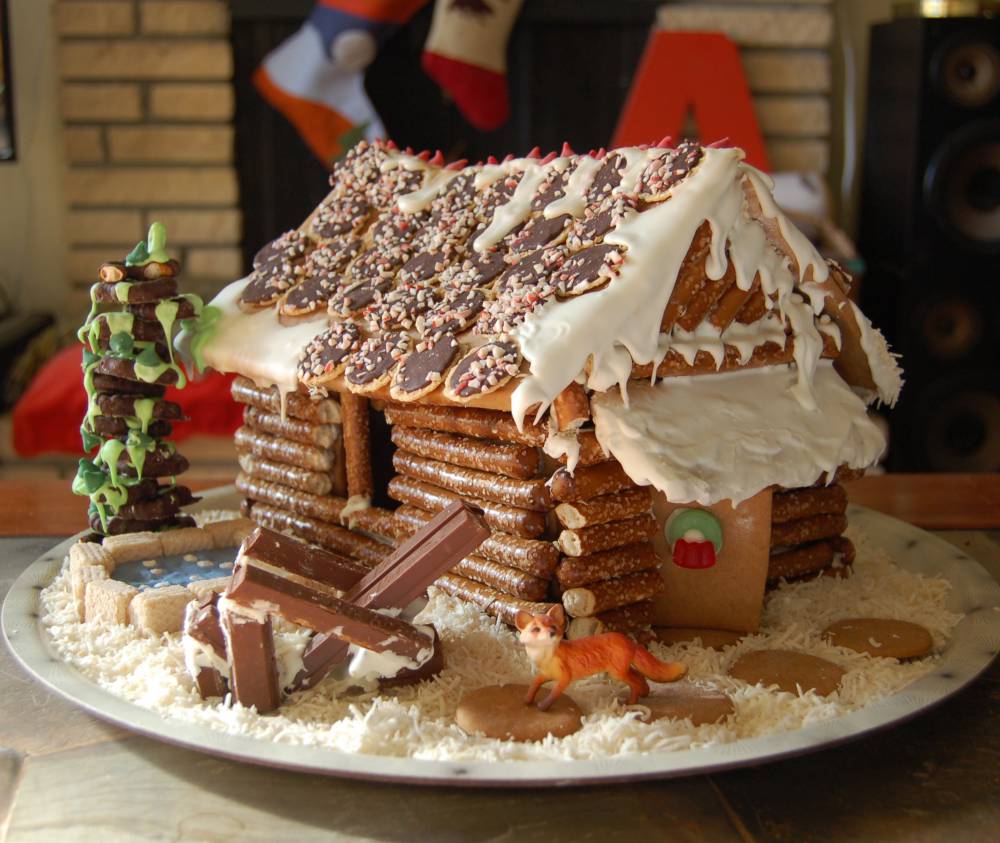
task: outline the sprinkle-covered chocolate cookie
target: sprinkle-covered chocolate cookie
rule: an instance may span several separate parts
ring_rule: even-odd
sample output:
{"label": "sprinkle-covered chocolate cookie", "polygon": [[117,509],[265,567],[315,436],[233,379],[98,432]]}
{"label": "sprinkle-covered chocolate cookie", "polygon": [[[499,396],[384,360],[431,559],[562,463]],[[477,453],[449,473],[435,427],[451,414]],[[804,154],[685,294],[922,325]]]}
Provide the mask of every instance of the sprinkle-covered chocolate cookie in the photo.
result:
{"label": "sprinkle-covered chocolate cookie", "polygon": [[311,229],[316,236],[326,239],[357,233],[366,226],[372,215],[373,209],[366,199],[355,194],[347,197],[329,200],[319,207],[311,222]]}
{"label": "sprinkle-covered chocolate cookie", "polygon": [[658,201],[666,198],[673,187],[681,181],[698,165],[704,154],[704,150],[699,144],[689,141],[684,141],[676,149],[668,150],[665,154],[655,158],[648,163],[640,175],[635,192],[643,199],[650,201]]}
{"label": "sprinkle-covered chocolate cookie", "polygon": [[472,325],[482,310],[485,302],[485,295],[477,289],[462,290],[452,289],[445,293],[442,300],[424,315],[422,323],[422,333],[426,336],[435,336],[445,333],[459,334]]}
{"label": "sprinkle-covered chocolate cookie", "polygon": [[478,225],[478,221],[472,210],[466,206],[453,209],[441,209],[433,212],[428,221],[415,238],[414,243],[416,248],[435,251],[447,248],[456,249],[464,245]]}
{"label": "sprinkle-covered chocolate cookie", "polygon": [[596,204],[611,193],[621,182],[627,163],[625,157],[617,153],[609,154],[596,174],[586,194],[587,204]]}
{"label": "sprinkle-covered chocolate cookie", "polygon": [[420,189],[424,178],[424,173],[422,169],[409,170],[401,164],[394,166],[390,162],[383,169],[378,179],[371,190],[370,198],[377,207],[386,207],[393,204],[400,197]]}
{"label": "sprinkle-covered chocolate cookie", "polygon": [[337,292],[329,304],[328,310],[330,314],[345,319],[358,317],[375,302],[378,296],[390,290],[391,286],[391,280],[383,280],[379,283],[359,282],[348,287],[342,292]]}
{"label": "sprinkle-covered chocolate cookie", "polygon": [[291,289],[280,302],[279,312],[282,316],[291,317],[305,316],[315,312],[327,309],[330,301],[337,296],[341,289],[341,276],[335,273],[331,274],[322,273],[313,275]]}
{"label": "sprinkle-covered chocolate cookie", "polygon": [[574,220],[570,226],[566,241],[567,246],[574,251],[598,244],[603,241],[605,235],[638,212],[635,199],[626,195],[616,197],[609,197],[596,205],[586,207],[583,216]]}
{"label": "sprinkle-covered chocolate cookie", "polygon": [[302,266],[286,262],[278,263],[267,263],[252,272],[248,282],[240,296],[239,302],[243,306],[250,308],[263,308],[271,306],[302,279]]}
{"label": "sprinkle-covered chocolate cookie", "polygon": [[569,256],[553,274],[552,278],[560,295],[569,296],[579,295],[606,285],[610,280],[618,275],[624,258],[621,247],[608,244],[603,244],[584,249]]}
{"label": "sprinkle-covered chocolate cookie", "polygon": [[523,172],[513,172],[500,177],[478,193],[472,207],[476,217],[482,222],[489,223],[497,208],[507,203],[513,195],[523,176]]}
{"label": "sprinkle-covered chocolate cookie", "polygon": [[515,344],[506,338],[489,342],[471,351],[459,361],[449,375],[445,390],[448,397],[457,401],[467,401],[494,391],[506,383],[520,371],[521,357]]}
{"label": "sprinkle-covered chocolate cookie", "polygon": [[405,358],[395,373],[390,390],[390,396],[396,400],[405,401],[416,400],[437,388],[443,380],[446,373],[459,353],[459,344],[452,334],[443,334],[433,338],[426,338],[419,341],[414,348]]}
{"label": "sprinkle-covered chocolate cookie", "polygon": [[407,334],[400,332],[370,337],[363,342],[359,349],[349,357],[345,370],[345,379],[353,392],[369,392],[374,391],[389,383],[396,367],[410,349],[411,341]]}
{"label": "sprinkle-covered chocolate cookie", "polygon": [[311,245],[310,237],[292,228],[261,248],[254,257],[253,262],[254,269],[260,269],[268,264],[297,263],[303,260]]}
{"label": "sprinkle-covered chocolate cookie", "polygon": [[529,221],[506,241],[510,251],[516,254],[527,253],[554,244],[562,239],[565,231],[572,221],[572,217],[566,213],[550,219],[540,216]]}
{"label": "sprinkle-covered chocolate cookie", "polygon": [[552,171],[537,189],[531,203],[531,211],[541,211],[549,204],[565,196],[565,188],[569,178],[578,164],[574,161],[562,170],[553,169]]}
{"label": "sprinkle-covered chocolate cookie", "polygon": [[550,249],[540,250],[526,256],[519,261],[507,267],[499,277],[496,283],[496,290],[501,294],[540,284],[547,282],[550,276],[566,259],[566,250],[559,247],[554,247]]}
{"label": "sprinkle-covered chocolate cookie", "polygon": [[368,328],[372,332],[404,330],[419,330],[418,319],[438,303],[439,297],[432,288],[425,284],[414,284],[392,289],[383,294],[379,294],[365,311],[363,317]]}
{"label": "sprinkle-covered chocolate cookie", "polygon": [[388,213],[382,214],[377,222],[371,229],[372,242],[377,247],[393,247],[405,249],[414,241],[428,219],[429,215],[425,212],[411,214],[402,212],[397,209],[391,209]]}
{"label": "sprinkle-covered chocolate cookie", "polygon": [[439,251],[423,251],[415,255],[404,264],[396,277],[396,284],[418,284],[429,280],[444,271],[447,266],[457,260],[457,253],[453,247],[447,247]]}
{"label": "sprinkle-covered chocolate cookie", "polygon": [[399,245],[372,248],[360,254],[348,267],[347,273],[353,283],[362,282],[368,282],[374,284],[392,279],[408,258],[408,255]]}
{"label": "sprinkle-covered chocolate cookie", "polygon": [[371,144],[363,140],[346,153],[341,160],[335,163],[329,179],[330,185],[338,195],[367,194],[379,180],[381,173],[381,166],[388,156],[382,144]]}
{"label": "sprinkle-covered chocolate cookie", "polygon": [[348,355],[359,347],[361,340],[360,330],[354,324],[347,322],[338,322],[314,338],[305,348],[298,367],[298,374],[301,381],[308,386],[320,385],[337,377],[346,367]]}

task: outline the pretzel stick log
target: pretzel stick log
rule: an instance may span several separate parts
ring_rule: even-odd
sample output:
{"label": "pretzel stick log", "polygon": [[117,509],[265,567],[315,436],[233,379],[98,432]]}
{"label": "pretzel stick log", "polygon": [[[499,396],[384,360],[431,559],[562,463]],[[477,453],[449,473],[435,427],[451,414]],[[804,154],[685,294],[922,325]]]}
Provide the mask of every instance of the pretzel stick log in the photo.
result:
{"label": "pretzel stick log", "polygon": [[460,496],[450,491],[405,476],[396,476],[389,482],[388,489],[389,496],[398,501],[431,512],[437,512],[456,500],[463,499],[483,511],[485,521],[490,528],[524,538],[534,539],[544,535],[547,525],[546,514],[528,510],[505,506],[494,502]]}
{"label": "pretzel stick log", "polygon": [[693,331],[705,318],[709,312],[728,289],[736,288],[736,272],[734,263],[730,261],[724,274],[718,279],[711,279],[706,275],[704,282],[684,307],[684,312],[677,320],[677,326],[686,331]]}
{"label": "pretzel stick log", "polygon": [[568,614],[573,617],[590,617],[609,610],[651,598],[663,589],[663,582],[658,570],[640,572],[619,578],[597,582],[584,587],[570,589],[562,595],[562,602]]}
{"label": "pretzel stick log", "polygon": [[599,553],[577,557],[563,557],[556,570],[557,581],[564,590],[603,580],[616,578],[639,571],[657,569],[661,563],[650,542],[627,545]]}
{"label": "pretzel stick log", "polygon": [[588,555],[629,544],[649,541],[657,531],[657,521],[652,515],[646,514],[622,521],[606,523],[574,530],[563,530],[556,543],[565,555],[575,557]]}
{"label": "pretzel stick log", "polygon": [[746,290],[742,290],[735,285],[727,290],[714,305],[708,316],[709,322],[721,332],[727,328],[735,319],[737,314],[747,301],[760,287],[760,277],[758,273],[754,278],[750,288]]}
{"label": "pretzel stick log", "polygon": [[235,480],[236,489],[245,497],[261,503],[291,512],[299,513],[305,516],[330,523],[338,523],[341,511],[346,504],[345,499],[326,495],[318,495],[305,492],[276,483],[265,481],[241,472]]}
{"label": "pretzel stick log", "polygon": [[374,484],[371,461],[368,405],[368,398],[348,392],[341,394],[341,408],[346,467],[347,490],[350,497],[360,497],[370,500],[374,492]]}
{"label": "pretzel stick log", "polygon": [[524,480],[538,476],[541,462],[538,448],[510,443],[489,442],[459,435],[414,428],[394,427],[391,434],[392,441],[399,448],[422,457],[442,461],[455,465]]}
{"label": "pretzel stick log", "polygon": [[839,536],[847,527],[846,515],[842,514],[822,515],[772,525],[771,536],[771,547],[792,547],[807,542]]}
{"label": "pretzel stick log", "polygon": [[845,489],[841,485],[826,486],[784,491],[776,491],[773,496],[772,519],[773,523],[782,523],[820,515],[845,513],[847,504],[847,497]]}
{"label": "pretzel stick log", "polygon": [[398,449],[393,456],[393,465],[398,472],[407,476],[443,487],[464,496],[480,498],[508,506],[514,506],[541,512],[552,510],[552,502],[545,479],[519,480],[424,458]]}
{"label": "pretzel stick log", "polygon": [[544,599],[548,592],[548,582],[524,572],[478,556],[470,556],[460,562],[452,569],[455,573],[492,587],[504,593],[518,598],[535,601]]}
{"label": "pretzel stick log", "polygon": [[[550,542],[522,538],[493,530],[476,552],[479,556],[548,580],[555,570],[560,558],[559,550]],[[408,505],[403,505],[393,513],[399,534],[408,534],[413,532],[433,516],[429,513]]]}
{"label": "pretzel stick log", "polygon": [[421,428],[470,436],[477,438],[537,446],[542,446],[547,436],[545,428],[525,421],[524,431],[519,431],[509,413],[468,408],[424,405],[419,406],[395,404],[388,404],[385,410],[385,418],[392,425]]}
{"label": "pretzel stick log", "polygon": [[767,578],[769,582],[782,578],[792,578],[814,573],[833,564],[834,552],[831,542],[821,540],[778,553],[772,553],[769,559]]}
{"label": "pretzel stick log", "polygon": [[556,396],[551,407],[558,431],[564,431],[577,429],[590,419],[591,415],[589,397],[584,387],[580,384],[574,381]]}
{"label": "pretzel stick log", "polygon": [[356,511],[349,517],[349,529],[387,538],[397,538],[397,527],[393,512],[379,507],[371,506]]}
{"label": "pretzel stick log", "polygon": [[313,495],[328,495],[332,489],[332,480],[329,474],[309,470],[268,460],[252,454],[238,454],[238,462],[243,472],[250,477],[260,481],[273,483]]}
{"label": "pretzel stick log", "polygon": [[551,495],[558,502],[575,502],[611,494],[627,489],[635,488],[635,484],[617,461],[610,461],[587,467],[579,467],[572,475],[563,468],[555,473],[551,482]]}
{"label": "pretzel stick log", "polygon": [[765,316],[768,310],[767,300],[762,289],[758,288],[751,295],[737,313],[736,320],[743,324],[752,324]]}
{"label": "pretzel stick log", "polygon": [[613,494],[576,502],[559,504],[556,508],[556,515],[562,526],[571,529],[577,529],[634,517],[649,512],[652,507],[652,494],[649,487],[638,487]]}
{"label": "pretzel stick log", "polygon": [[711,225],[705,221],[697,230],[682,264],[661,320],[661,333],[669,333],[675,323],[694,294],[702,285],[705,279],[705,266],[709,253],[712,240]]}
{"label": "pretzel stick log", "polygon": [[317,544],[332,551],[361,561],[370,565],[376,565],[390,552],[390,548],[374,539],[359,533],[355,533],[341,527],[261,503],[252,503],[249,516],[255,523],[280,532],[287,532],[305,541]]}
{"label": "pretzel stick log", "polygon": [[[609,456],[600,445],[593,430],[582,430],[577,433],[577,440],[579,447],[579,456],[576,467],[585,467],[609,461]],[[563,454],[556,458],[561,463],[566,464],[568,460],[568,455]]]}
{"label": "pretzel stick log", "polygon": [[504,594],[488,586],[454,574],[447,574],[437,580],[435,585],[450,594],[478,606],[491,615],[500,619],[509,625],[513,625],[518,612],[523,611],[533,614],[544,614],[552,607],[553,603],[533,602],[527,601]]}
{"label": "pretzel stick log", "polygon": [[340,433],[338,426],[331,424],[316,424],[289,416],[283,419],[280,414],[270,413],[255,406],[246,406],[244,410],[244,424],[254,430],[319,448],[331,448],[338,441]]}
{"label": "pretzel stick log", "polygon": [[601,612],[595,616],[607,630],[628,633],[651,626],[655,616],[655,603],[651,600],[641,600],[641,601]]}
{"label": "pretzel stick log", "polygon": [[[340,408],[337,402],[331,399],[313,400],[297,393],[288,393],[285,397],[285,411],[286,415],[316,424],[332,424],[340,422]],[[281,396],[277,387],[264,388],[256,386],[253,381],[241,375],[234,380],[231,389],[232,397],[236,402],[256,407],[269,413],[281,415],[282,410]]]}
{"label": "pretzel stick log", "polygon": [[330,451],[256,431],[246,426],[242,426],[234,433],[234,444],[238,454],[252,454],[272,461],[296,466],[307,470],[319,472],[329,472],[334,466],[334,456]]}

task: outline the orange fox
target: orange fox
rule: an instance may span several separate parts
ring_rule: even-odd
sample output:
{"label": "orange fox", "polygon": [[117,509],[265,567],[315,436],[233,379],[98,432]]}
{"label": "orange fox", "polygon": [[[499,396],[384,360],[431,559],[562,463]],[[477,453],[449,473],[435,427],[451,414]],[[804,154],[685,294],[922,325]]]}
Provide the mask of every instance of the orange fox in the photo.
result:
{"label": "orange fox", "polygon": [[537,674],[526,696],[525,703],[531,705],[543,683],[550,681],[557,683],[537,708],[547,710],[572,682],[605,671],[630,686],[629,704],[635,704],[640,697],[651,693],[645,677],[657,682],[673,682],[684,676],[687,670],[684,664],[662,662],[643,647],[621,633],[611,632],[570,641],[562,640],[565,624],[563,606],[556,604],[546,614],[536,615],[521,611],[516,614],[515,622],[528,655],[537,670]]}

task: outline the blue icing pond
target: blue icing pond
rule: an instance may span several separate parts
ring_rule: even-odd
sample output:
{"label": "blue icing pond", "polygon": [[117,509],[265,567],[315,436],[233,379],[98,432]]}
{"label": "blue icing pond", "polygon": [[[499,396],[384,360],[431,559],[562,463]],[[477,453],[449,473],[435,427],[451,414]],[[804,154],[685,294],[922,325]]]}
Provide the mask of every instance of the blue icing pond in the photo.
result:
{"label": "blue icing pond", "polygon": [[157,558],[151,566],[147,560],[124,563],[116,567],[113,573],[113,578],[143,590],[156,587],[160,584],[185,586],[194,581],[210,579],[230,575],[238,549],[234,548],[211,548],[184,554]]}

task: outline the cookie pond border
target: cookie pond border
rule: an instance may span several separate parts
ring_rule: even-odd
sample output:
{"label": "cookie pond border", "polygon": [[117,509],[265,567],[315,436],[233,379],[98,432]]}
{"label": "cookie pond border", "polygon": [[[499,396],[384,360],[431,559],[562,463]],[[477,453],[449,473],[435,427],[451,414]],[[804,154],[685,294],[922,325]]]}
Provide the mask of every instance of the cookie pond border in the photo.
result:
{"label": "cookie pond border", "polygon": [[[47,687],[96,716],[124,728],[161,741],[231,759],[285,769],[366,780],[477,787],[565,786],[679,777],[763,763],[810,752],[851,740],[906,720],[937,705],[970,683],[990,665],[1000,648],[1000,586],[980,564],[945,541],[905,523],[873,511],[852,507],[848,515],[908,570],[945,576],[953,585],[948,608],[965,614],[934,671],[889,697],[854,713],[794,731],[707,748],[584,761],[453,762],[342,753],[332,750],[226,735],[205,727],[170,720],[110,694],[55,657],[39,618],[39,593],[55,577],[76,537],[60,544],[31,564],[13,584],[4,604],[1,621],[6,641],[19,662]],[[232,509],[237,499],[231,486],[207,493],[199,509]]]}

